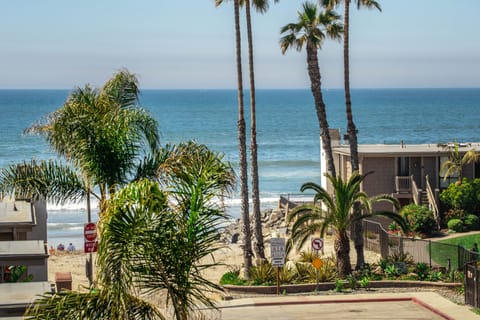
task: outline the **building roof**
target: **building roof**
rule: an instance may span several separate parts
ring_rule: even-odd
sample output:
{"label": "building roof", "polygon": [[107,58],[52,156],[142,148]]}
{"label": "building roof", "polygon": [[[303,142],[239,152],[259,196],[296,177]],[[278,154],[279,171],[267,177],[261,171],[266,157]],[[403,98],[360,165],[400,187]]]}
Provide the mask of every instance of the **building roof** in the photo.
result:
{"label": "building roof", "polygon": [[31,203],[23,200],[14,201],[10,199],[3,199],[0,203],[0,225],[34,225],[36,224],[33,206],[32,207]]}
{"label": "building roof", "polygon": [[46,292],[51,292],[52,288],[51,284],[48,282],[20,282],[18,283],[0,283],[0,310],[18,307],[26,307],[36,299],[38,295],[44,294]]}
{"label": "building roof", "polygon": [[[358,152],[360,156],[390,156],[394,157],[405,156],[426,156],[430,155],[435,156],[442,155],[448,155],[449,151],[449,147],[453,147],[453,143],[447,144],[374,144],[358,144]],[[473,149],[480,152],[480,143],[476,142],[474,143],[459,143],[459,152],[463,153]],[[346,155],[350,155],[350,146],[345,144],[332,147],[334,153],[337,153]]]}

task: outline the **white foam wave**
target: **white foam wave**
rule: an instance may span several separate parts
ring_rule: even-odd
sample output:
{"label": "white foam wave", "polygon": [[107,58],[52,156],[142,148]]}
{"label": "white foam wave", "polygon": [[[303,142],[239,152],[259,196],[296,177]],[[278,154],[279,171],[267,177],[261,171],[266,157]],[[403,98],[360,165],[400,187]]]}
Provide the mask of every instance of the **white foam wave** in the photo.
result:
{"label": "white foam wave", "polygon": [[[47,203],[47,210],[50,211],[75,211],[86,210],[87,204],[86,206],[86,201],[81,201],[79,202],[69,202],[62,204]],[[97,210],[98,208],[98,202],[96,199],[92,199],[91,202],[91,209],[93,210]]]}

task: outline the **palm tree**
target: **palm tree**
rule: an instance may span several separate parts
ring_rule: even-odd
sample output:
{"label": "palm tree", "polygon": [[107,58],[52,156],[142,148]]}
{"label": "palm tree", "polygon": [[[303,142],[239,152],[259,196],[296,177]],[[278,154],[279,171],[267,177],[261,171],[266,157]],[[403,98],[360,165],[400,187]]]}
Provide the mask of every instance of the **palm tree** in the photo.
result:
{"label": "palm tree", "polygon": [[28,162],[25,161],[21,163],[11,165],[5,168],[0,168],[0,199],[9,196],[16,198],[32,199],[34,201],[46,201],[54,203],[64,203],[68,201],[79,201],[85,199],[89,191],[82,178],[77,171],[69,166],[54,160],[44,161],[38,161],[32,160]]}
{"label": "palm tree", "polygon": [[[357,136],[357,129],[353,120],[350,86],[349,57],[349,22],[350,4],[351,0],[320,0],[325,7],[332,8],[343,3],[344,5],[344,87],[347,123],[347,131],[349,142],[351,158],[351,164],[352,172],[359,171],[358,143]],[[361,268],[364,264],[364,249],[362,224],[358,222],[352,226],[353,241],[354,240],[357,257],[356,268]],[[375,8],[381,11],[381,8],[378,2],[374,0],[356,0],[357,8],[359,9],[363,7],[368,8]]]}
{"label": "palm tree", "polygon": [[[161,319],[172,318],[185,320],[201,306],[215,307],[208,294],[221,289],[201,275],[204,270],[217,264],[216,262],[204,262],[219,246],[217,241],[221,227],[226,222],[224,212],[211,200],[232,189],[234,181],[234,172],[228,163],[223,162],[223,156],[191,142],[168,149],[164,165],[159,171],[164,189],[156,182],[148,180],[138,180],[117,191],[107,203],[101,226],[101,240],[98,253],[97,268],[98,289],[88,293],[65,292],[45,295],[29,309],[28,314],[36,319],[55,318],[76,319],[80,318],[91,319]],[[153,305],[143,299],[145,293],[149,294],[164,293],[168,300],[172,302],[173,315],[163,314]]]}
{"label": "palm tree", "polygon": [[[123,69],[116,74],[99,89],[93,89],[90,85],[74,90],[62,107],[47,117],[47,121],[34,125],[26,131],[30,133],[39,133],[44,135],[52,148],[60,155],[79,169],[87,189],[86,197],[87,207],[87,222],[91,222],[90,193],[99,200],[101,214],[108,193],[113,194],[118,186],[126,184],[143,164],[139,159],[139,156],[157,152],[159,142],[157,122],[147,113],[138,107],[139,97],[138,81],[136,76]],[[87,270],[91,270],[92,258],[90,254],[87,260]],[[99,197],[91,191],[94,186],[98,186],[100,193]],[[86,272],[91,285],[90,272]]]}
{"label": "palm tree", "polygon": [[479,160],[480,154],[474,150],[476,149],[471,149],[462,155],[459,151],[459,145],[456,141],[453,145],[454,146],[448,145],[447,148],[449,151],[449,159],[441,165],[440,170],[444,176],[444,180],[446,180],[451,176],[457,176],[457,184],[461,184],[463,177],[463,167],[471,163],[474,163]]}
{"label": "palm tree", "polygon": [[83,88],[76,89],[68,98],[64,105],[48,117],[46,122],[37,124],[28,129],[28,132],[43,134],[53,149],[80,170],[86,181],[99,187],[101,205],[107,198],[108,194],[113,194],[118,187],[130,181],[141,164],[140,157],[157,151],[159,144],[158,127],[156,121],[145,111],[138,107],[139,90],[137,77],[125,70],[117,73],[99,89],[94,89],[88,85]]}
{"label": "palm tree", "polygon": [[[252,265],[252,257],[251,228],[249,210],[248,177],[247,152],[246,141],[246,128],[244,114],[243,76],[242,72],[240,18],[239,10],[240,4],[240,0],[233,0],[234,14],[235,38],[236,58],[237,80],[238,112],[238,119],[237,123],[239,144],[239,163],[240,179],[241,207],[241,212],[243,224],[244,242],[243,252],[244,258],[244,277],[249,280],[250,276],[250,272]],[[216,0],[215,3],[216,6],[220,5],[224,1]]]}
{"label": "palm tree", "polygon": [[281,28],[281,33],[284,34],[280,41],[281,48],[283,55],[289,48],[294,47],[297,51],[301,51],[304,45],[306,46],[308,71],[311,83],[311,89],[315,104],[316,112],[320,127],[322,142],[327,161],[327,170],[334,178],[336,174],[331,147],[331,142],[328,123],[321,88],[321,76],[317,53],[321,47],[325,38],[340,39],[343,31],[343,27],[338,21],[340,17],[333,10],[327,10],[320,13],[317,6],[306,1],[303,5],[303,11],[298,13],[298,19],[297,23],[290,23]]}
{"label": "palm tree", "polygon": [[[327,177],[333,187],[334,192],[332,196],[326,190],[317,184],[310,182],[302,185],[301,191],[312,190],[316,193],[314,199],[314,204],[300,206],[294,209],[287,217],[288,222],[294,221],[292,228],[292,233],[291,240],[297,244],[297,249],[300,249],[309,238],[317,232],[323,237],[324,233],[329,227],[333,227],[335,230],[334,248],[337,259],[337,270],[340,276],[344,277],[351,273],[349,236],[348,238],[347,231],[355,221],[378,215],[385,216],[394,220],[401,226],[403,230],[407,230],[408,226],[402,217],[398,213],[384,211],[378,212],[372,211],[372,203],[385,201],[391,203],[398,211],[399,207],[398,200],[388,195],[382,195],[370,198],[365,193],[360,191],[360,186],[366,175],[360,175],[355,172],[345,183],[341,177],[334,177],[328,174]],[[360,205],[361,212],[358,216],[353,214],[353,206],[357,201]]]}

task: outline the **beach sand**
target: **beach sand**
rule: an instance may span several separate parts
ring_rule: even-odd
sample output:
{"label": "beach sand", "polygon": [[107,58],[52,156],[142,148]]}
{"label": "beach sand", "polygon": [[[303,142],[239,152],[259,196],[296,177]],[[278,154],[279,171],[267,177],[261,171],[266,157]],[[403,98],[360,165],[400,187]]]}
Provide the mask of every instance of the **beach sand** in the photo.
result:
{"label": "beach sand", "polygon": [[[85,275],[85,267],[87,254],[80,251],[73,252],[75,253],[60,252],[50,255],[48,262],[49,281],[55,282],[55,272],[70,272],[72,276],[72,289],[81,291],[88,287],[88,281]],[[239,269],[243,263],[243,256],[240,244],[231,244],[218,250],[214,254],[215,261],[221,264],[205,271],[205,278],[218,284],[223,274],[234,269]],[[324,238],[324,256],[330,256],[334,255],[333,244],[333,236],[328,236]],[[369,251],[365,251],[365,258],[367,262],[374,263],[378,261],[380,256],[377,254]],[[354,249],[351,246],[351,262],[354,263],[356,258]],[[266,243],[266,255],[270,257],[270,249],[267,238]],[[93,260],[95,265],[96,254],[93,254]],[[210,262],[213,260],[209,257],[206,262]]]}

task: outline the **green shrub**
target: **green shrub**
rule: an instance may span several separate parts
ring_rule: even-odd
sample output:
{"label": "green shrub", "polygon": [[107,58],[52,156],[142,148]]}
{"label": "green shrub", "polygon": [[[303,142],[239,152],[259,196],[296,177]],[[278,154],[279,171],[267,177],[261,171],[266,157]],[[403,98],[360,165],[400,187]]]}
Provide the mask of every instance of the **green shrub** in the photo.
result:
{"label": "green shrub", "polygon": [[480,212],[480,179],[474,179],[473,181],[469,181],[464,178],[461,184],[450,184],[448,188],[442,191],[440,195],[440,200],[450,208],[458,209],[462,209],[468,212]]}
{"label": "green shrub", "polygon": [[239,270],[235,271],[230,271],[222,275],[220,282],[221,285],[241,285],[245,284],[245,281],[239,277]]}
{"label": "green shrub", "polygon": [[433,212],[426,207],[414,204],[410,204],[401,208],[400,214],[406,219],[410,226],[411,230],[417,233],[429,234],[436,229],[436,222],[433,215]]}
{"label": "green shrub", "polygon": [[316,258],[318,257],[318,253],[317,253],[314,251],[309,250],[307,251],[302,251],[300,252],[300,256],[299,261],[302,262],[311,262]]}
{"label": "green shrub", "polygon": [[430,270],[430,267],[425,263],[422,262],[417,264],[415,268],[415,272],[417,275],[419,280],[425,280],[428,278]]}
{"label": "green shrub", "polygon": [[457,232],[461,232],[464,230],[464,226],[463,222],[459,219],[452,219],[448,221],[447,225],[449,230],[451,230]]}
{"label": "green shrub", "polygon": [[471,214],[467,214],[464,220],[464,224],[467,230],[478,230],[480,226],[480,220],[478,216]]}
{"label": "green shrub", "polygon": [[280,269],[279,275],[279,279],[280,283],[285,284],[290,284],[295,281],[296,275],[296,271],[295,269],[291,269],[291,270],[284,266],[284,267]]}
{"label": "green shrub", "polygon": [[335,282],[335,291],[338,292],[342,292],[344,290],[344,286],[345,284],[343,280],[337,279]]}
{"label": "green shrub", "polygon": [[270,285],[274,283],[275,282],[276,274],[274,269],[271,264],[272,263],[267,262],[263,262],[255,266],[254,265],[251,269],[251,277],[255,285]]}

